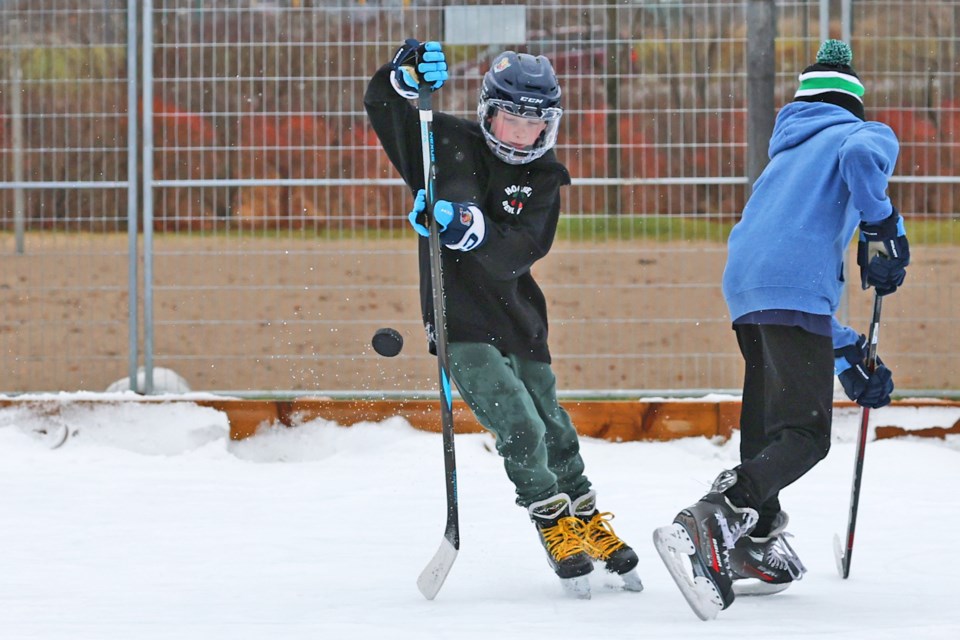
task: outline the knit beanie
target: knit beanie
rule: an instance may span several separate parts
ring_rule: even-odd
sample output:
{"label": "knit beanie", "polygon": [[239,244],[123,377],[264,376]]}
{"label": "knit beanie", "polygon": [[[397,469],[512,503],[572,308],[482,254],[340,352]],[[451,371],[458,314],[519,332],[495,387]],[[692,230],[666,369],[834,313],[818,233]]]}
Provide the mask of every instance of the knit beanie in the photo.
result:
{"label": "knit beanie", "polygon": [[833,39],[822,42],[817,54],[816,63],[806,68],[799,76],[800,84],[795,95],[795,101],[820,102],[834,104],[846,109],[862,120],[866,119],[862,100],[865,90],[856,73],[851,66],[853,54],[849,45],[842,41]]}

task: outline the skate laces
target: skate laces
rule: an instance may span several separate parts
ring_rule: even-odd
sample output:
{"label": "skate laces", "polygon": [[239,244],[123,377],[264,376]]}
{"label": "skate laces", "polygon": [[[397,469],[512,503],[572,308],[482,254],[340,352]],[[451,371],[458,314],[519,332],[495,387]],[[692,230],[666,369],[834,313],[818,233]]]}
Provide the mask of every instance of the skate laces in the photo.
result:
{"label": "skate laces", "polygon": [[765,553],[765,559],[770,566],[776,569],[788,572],[793,580],[799,580],[806,571],[806,569],[799,557],[786,540],[787,537],[791,537],[793,535],[785,532],[776,537],[768,547]]}
{"label": "skate laces", "polygon": [[[721,510],[716,510],[715,515],[723,540],[724,545],[729,548],[733,548],[737,540],[746,535],[754,528],[758,520],[758,516],[755,510],[751,509],[731,509],[737,516],[732,522],[728,521],[726,514]],[[724,499],[729,506],[729,501],[724,498]]]}
{"label": "skate laces", "polygon": [[567,516],[559,519],[556,525],[540,530],[545,545],[549,554],[558,562],[566,559],[584,550],[581,538],[585,525],[576,517]]}
{"label": "skate laces", "polygon": [[615,517],[611,512],[604,512],[595,514],[587,523],[583,523],[584,529],[582,540],[584,550],[592,557],[599,560],[607,560],[612,553],[625,546],[624,542],[618,537],[609,521]]}

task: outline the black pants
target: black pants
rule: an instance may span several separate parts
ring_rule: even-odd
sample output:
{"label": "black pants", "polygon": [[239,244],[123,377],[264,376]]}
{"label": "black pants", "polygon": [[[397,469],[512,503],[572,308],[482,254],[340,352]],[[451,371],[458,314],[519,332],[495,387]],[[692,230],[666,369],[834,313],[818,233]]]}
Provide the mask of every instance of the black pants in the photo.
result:
{"label": "black pants", "polygon": [[780,511],[779,492],[805,474],[828,454],[831,434],[834,358],[831,338],[810,333],[796,326],[743,324],[734,326],[745,365],[741,420],[741,463],[738,474],[751,504],[744,505],[757,509],[760,516],[755,535],[765,535],[775,515]]}

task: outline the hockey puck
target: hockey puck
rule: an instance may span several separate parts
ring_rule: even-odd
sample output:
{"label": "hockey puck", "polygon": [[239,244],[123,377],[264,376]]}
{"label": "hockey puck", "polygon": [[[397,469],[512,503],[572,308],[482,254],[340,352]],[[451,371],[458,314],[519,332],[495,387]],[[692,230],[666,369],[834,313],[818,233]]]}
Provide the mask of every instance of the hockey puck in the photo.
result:
{"label": "hockey puck", "polygon": [[393,357],[400,353],[403,345],[403,339],[400,333],[391,328],[381,328],[376,331],[371,340],[372,345],[375,351],[382,356],[389,357]]}

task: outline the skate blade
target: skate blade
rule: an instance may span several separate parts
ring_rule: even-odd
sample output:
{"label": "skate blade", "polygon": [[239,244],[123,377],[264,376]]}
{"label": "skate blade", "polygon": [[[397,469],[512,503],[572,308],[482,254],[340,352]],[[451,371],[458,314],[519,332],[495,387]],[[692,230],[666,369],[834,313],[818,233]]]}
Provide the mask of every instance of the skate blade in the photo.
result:
{"label": "skate blade", "polygon": [[669,526],[659,528],[654,531],[653,538],[654,544],[668,571],[690,607],[699,618],[705,621],[715,619],[723,607],[723,599],[714,584],[708,578],[692,575],[692,557],[695,553],[695,547],[689,535],[683,527],[675,523]]}
{"label": "skate blade", "polygon": [[575,598],[583,600],[591,599],[591,590],[588,575],[569,578],[561,578],[560,581],[566,594]]}
{"label": "skate blade", "polygon": [[779,593],[787,589],[793,583],[789,582],[775,584],[767,583],[759,580],[748,579],[734,581],[733,586],[733,591],[736,596],[746,596],[750,597],[771,595]]}
{"label": "skate blade", "polygon": [[620,576],[623,581],[623,588],[625,591],[638,592],[642,592],[644,587],[636,569],[632,569],[632,570]]}

